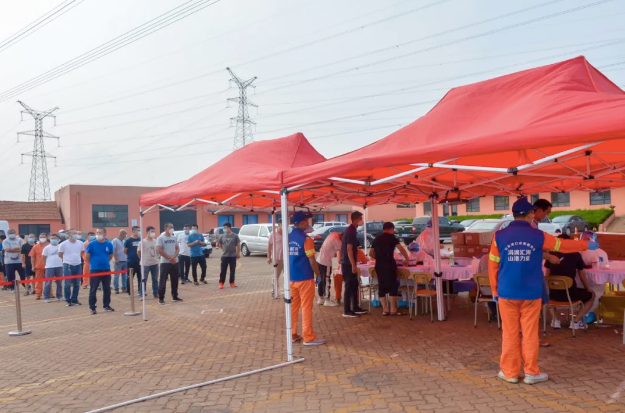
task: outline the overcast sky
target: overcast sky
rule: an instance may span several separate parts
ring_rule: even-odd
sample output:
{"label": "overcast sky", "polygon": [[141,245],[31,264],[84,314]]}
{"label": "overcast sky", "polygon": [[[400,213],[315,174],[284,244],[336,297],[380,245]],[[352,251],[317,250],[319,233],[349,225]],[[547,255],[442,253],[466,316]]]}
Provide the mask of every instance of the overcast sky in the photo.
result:
{"label": "overcast sky", "polygon": [[[56,126],[47,118],[44,130],[61,138],[59,148],[53,139],[45,139],[46,150],[58,159],[48,161],[51,192],[70,184],[168,186],[190,177],[232,151],[234,132],[229,119],[237,115],[237,105],[227,105],[227,98],[238,96],[235,88],[229,89],[228,65],[241,78],[259,77],[248,97],[259,106],[249,111],[256,124],[254,140],[273,139],[301,131],[326,158],[336,156],[376,141],[426,113],[450,88],[582,55],[620,86],[625,87],[625,0],[614,0],[595,5],[599,0],[527,0],[522,2],[491,0],[224,0],[79,68],[20,93],[7,92],[187,2],[181,0],[13,0],[0,0],[0,166],[0,200],[27,200],[31,166],[29,157],[21,164],[21,153],[32,151],[32,137],[16,138],[16,132],[32,130],[35,122],[26,115],[21,123],[19,100],[40,111],[58,106]],[[68,5],[64,14],[22,40],[3,50],[1,42],[62,3]],[[580,11],[566,11],[585,5],[593,5]]]}

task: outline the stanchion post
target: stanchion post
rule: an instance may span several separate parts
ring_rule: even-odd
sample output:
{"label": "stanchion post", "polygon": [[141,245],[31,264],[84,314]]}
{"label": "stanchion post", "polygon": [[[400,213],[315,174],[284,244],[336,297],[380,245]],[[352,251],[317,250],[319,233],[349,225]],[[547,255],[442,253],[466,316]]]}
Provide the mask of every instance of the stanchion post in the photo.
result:
{"label": "stanchion post", "polygon": [[17,331],[10,331],[9,334],[11,336],[20,336],[30,334],[32,330],[22,330],[22,324],[21,307],[20,296],[21,294],[19,288],[19,282],[16,278],[15,283],[14,291],[16,308],[17,326]]}
{"label": "stanchion post", "polygon": [[135,310],[135,301],[133,285],[134,277],[134,269],[129,269],[128,272],[128,280],[129,282],[127,283],[128,289],[130,295],[131,311],[129,312],[124,312],[123,316],[136,316],[140,314],[140,313]]}

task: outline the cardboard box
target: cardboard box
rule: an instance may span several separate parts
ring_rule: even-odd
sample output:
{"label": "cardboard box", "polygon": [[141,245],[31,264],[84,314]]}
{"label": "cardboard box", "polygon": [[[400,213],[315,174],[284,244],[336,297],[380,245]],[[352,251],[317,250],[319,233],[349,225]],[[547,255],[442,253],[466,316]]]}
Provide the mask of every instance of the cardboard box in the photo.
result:
{"label": "cardboard box", "polygon": [[454,250],[453,251],[454,257],[469,257],[469,255],[467,253],[467,248],[466,246],[458,245],[459,246],[454,246]]}
{"label": "cardboard box", "polygon": [[600,248],[606,252],[610,261],[615,260],[625,260],[625,234],[611,233],[597,233],[597,241],[599,244]]}
{"label": "cardboard box", "polygon": [[482,247],[476,246],[471,246],[467,245],[466,248],[468,257],[474,257],[478,255],[480,255],[480,248]]}
{"label": "cardboard box", "polygon": [[481,251],[481,255],[488,254],[490,253],[491,246],[489,245],[484,245],[480,246]]}
{"label": "cardboard box", "polygon": [[470,245],[474,246],[487,245],[491,244],[494,236],[494,232],[477,232],[473,233],[465,233],[465,245],[469,246]]}
{"label": "cardboard box", "polygon": [[465,245],[465,233],[463,232],[455,232],[457,233],[452,233],[451,236],[452,245]]}

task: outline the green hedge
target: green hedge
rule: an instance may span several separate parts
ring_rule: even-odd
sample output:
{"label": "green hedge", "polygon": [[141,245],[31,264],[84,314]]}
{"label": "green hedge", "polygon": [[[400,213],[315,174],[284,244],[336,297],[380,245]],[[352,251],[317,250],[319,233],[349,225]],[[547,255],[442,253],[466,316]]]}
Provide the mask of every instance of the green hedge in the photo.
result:
{"label": "green hedge", "polygon": [[[552,211],[550,215],[551,219],[552,219],[558,216],[567,215],[576,215],[580,216],[588,221],[592,227],[597,227],[608,219],[613,212],[613,209],[603,208],[605,209],[586,210],[576,209],[578,210],[560,211]],[[455,216],[449,216],[448,219],[458,221],[462,221],[468,219],[500,219],[505,214],[491,214],[489,215],[477,215]]]}

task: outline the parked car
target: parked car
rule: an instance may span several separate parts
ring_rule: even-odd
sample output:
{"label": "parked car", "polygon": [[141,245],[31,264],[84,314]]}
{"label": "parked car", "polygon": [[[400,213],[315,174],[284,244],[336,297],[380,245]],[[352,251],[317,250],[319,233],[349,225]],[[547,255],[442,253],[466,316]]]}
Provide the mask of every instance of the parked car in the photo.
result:
{"label": "parked car", "polygon": [[[431,217],[427,216],[419,217],[414,219],[411,226],[403,226],[396,227],[395,232],[400,239],[406,244],[408,244],[413,241],[422,233]],[[440,239],[447,240],[451,239],[451,234],[455,232],[461,232],[465,230],[465,227],[457,223],[453,223],[445,217],[439,217],[439,225]]]}
{"label": "parked car", "polygon": [[313,224],[312,228],[315,230],[322,227],[346,226],[348,226],[348,224],[344,222],[336,221],[325,221],[323,222],[317,222]]}
{"label": "parked car", "polygon": [[461,225],[466,228],[467,228],[475,222],[478,220],[476,219],[468,219],[460,222],[460,226]]}
{"label": "parked car", "polygon": [[[371,234],[374,238],[381,234],[383,230],[384,221],[371,221],[366,223],[367,234]],[[360,231],[364,232],[364,225],[363,227],[362,225],[358,227],[358,231]]]}
{"label": "parked car", "polygon": [[467,228],[465,232],[486,232],[497,231],[505,228],[514,220],[504,219],[481,219],[475,221],[472,225]]}
{"label": "parked car", "polygon": [[580,233],[589,229],[590,229],[590,225],[588,221],[577,215],[564,215],[556,217],[551,221],[555,224],[559,225],[563,233],[569,234],[573,233],[577,229]]}
{"label": "parked car", "polygon": [[[336,226],[334,227],[321,227],[317,229],[308,235],[314,240],[315,248],[318,252],[320,250],[322,245],[325,240],[330,234],[334,232],[343,233],[349,226]],[[364,247],[364,231],[357,231],[357,238],[361,247]],[[367,236],[367,248],[371,247],[373,241],[375,237],[368,233]]]}
{"label": "parked car", "polygon": [[[217,227],[212,229],[208,232],[208,233],[210,244],[214,247],[216,244],[217,238],[221,235],[226,233],[226,231],[224,227]],[[232,227],[232,231],[237,234],[239,233],[240,229],[239,227]]]}
{"label": "parked car", "polygon": [[269,237],[272,231],[272,223],[267,224],[257,224],[243,225],[238,233],[241,244],[241,254],[244,256],[248,256],[254,253],[262,253],[266,254],[268,245]]}
{"label": "parked car", "polygon": [[[554,224],[547,216],[543,220],[538,223],[538,228],[543,231],[551,235],[557,235],[562,233],[562,228],[558,224]],[[503,215],[502,219],[511,221],[515,219],[512,214]]]}

